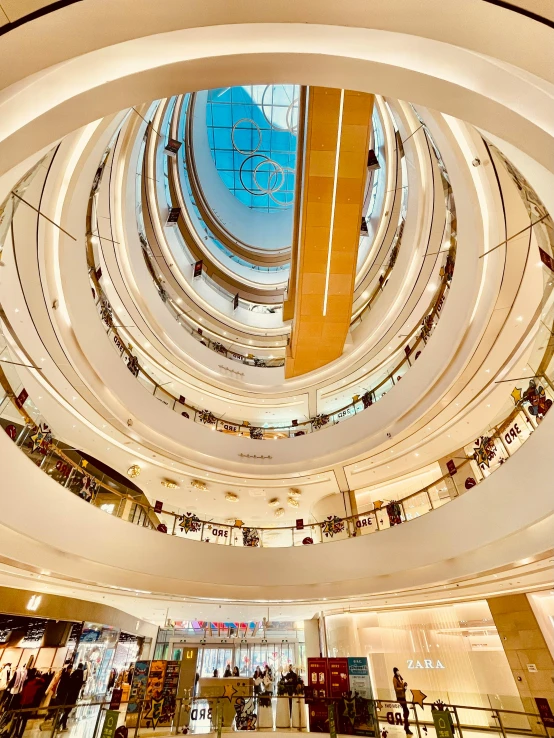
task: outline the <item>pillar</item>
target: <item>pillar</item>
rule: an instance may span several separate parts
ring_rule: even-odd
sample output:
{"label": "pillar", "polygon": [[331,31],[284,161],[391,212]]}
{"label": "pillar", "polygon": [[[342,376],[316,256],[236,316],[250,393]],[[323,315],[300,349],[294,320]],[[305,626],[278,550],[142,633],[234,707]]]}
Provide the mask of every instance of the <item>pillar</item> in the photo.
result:
{"label": "pillar", "polygon": [[[513,594],[489,599],[488,604],[517,687],[525,712],[538,713],[535,697],[546,698],[554,712],[554,661],[526,594]],[[534,733],[544,735],[544,728],[531,719],[530,725]]]}

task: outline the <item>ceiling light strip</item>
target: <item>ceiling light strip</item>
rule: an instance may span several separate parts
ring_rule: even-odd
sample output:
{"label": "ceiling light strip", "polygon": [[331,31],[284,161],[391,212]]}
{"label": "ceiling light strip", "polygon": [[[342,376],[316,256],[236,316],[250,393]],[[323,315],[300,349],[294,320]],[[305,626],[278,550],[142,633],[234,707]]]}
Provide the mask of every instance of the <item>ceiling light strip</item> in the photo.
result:
{"label": "ceiling light strip", "polygon": [[344,99],[344,90],[341,88],[340,97],[336,150],[332,199],[329,238],[327,260],[326,276],[323,305],[323,316],[326,316],[329,284],[333,234],[335,213],[336,194],[337,190],[338,171],[340,156],[340,142],[342,130]]}

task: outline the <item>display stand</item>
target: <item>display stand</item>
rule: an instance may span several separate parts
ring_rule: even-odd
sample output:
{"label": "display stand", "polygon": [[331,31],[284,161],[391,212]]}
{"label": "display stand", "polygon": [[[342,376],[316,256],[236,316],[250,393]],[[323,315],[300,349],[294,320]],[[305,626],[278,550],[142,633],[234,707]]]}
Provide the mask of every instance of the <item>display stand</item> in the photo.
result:
{"label": "display stand", "polygon": [[306,705],[304,697],[299,696],[297,697],[293,697],[292,714],[292,728],[307,728],[307,716]]}
{"label": "display stand", "polygon": [[289,729],[291,724],[290,717],[290,710],[289,699],[285,698],[277,698],[276,719],[276,729],[284,728]]}

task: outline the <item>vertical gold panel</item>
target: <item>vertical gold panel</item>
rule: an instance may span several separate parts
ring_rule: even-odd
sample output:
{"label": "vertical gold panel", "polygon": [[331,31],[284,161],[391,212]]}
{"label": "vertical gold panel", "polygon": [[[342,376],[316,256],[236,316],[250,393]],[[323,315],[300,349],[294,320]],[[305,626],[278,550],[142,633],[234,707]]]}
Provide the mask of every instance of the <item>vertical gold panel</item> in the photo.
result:
{"label": "vertical gold panel", "polygon": [[[344,91],[341,117],[341,90],[313,86],[309,90],[305,134],[305,168],[303,173],[300,210],[301,214],[294,279],[291,272],[291,282],[294,286],[294,309],[292,334],[285,369],[287,379],[319,368],[341,356],[350,325],[365,182],[374,97],[365,93]],[[331,245],[328,237],[333,219]],[[340,120],[340,140],[337,141]]]}

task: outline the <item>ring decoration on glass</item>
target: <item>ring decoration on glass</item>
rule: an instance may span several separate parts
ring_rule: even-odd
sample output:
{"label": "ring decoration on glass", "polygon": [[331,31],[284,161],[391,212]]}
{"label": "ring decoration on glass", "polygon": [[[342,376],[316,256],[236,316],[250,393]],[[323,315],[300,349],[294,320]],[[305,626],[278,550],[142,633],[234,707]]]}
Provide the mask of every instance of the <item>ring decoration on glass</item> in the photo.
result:
{"label": "ring decoration on glass", "polygon": [[[239,153],[246,156],[255,154],[262,144],[263,139],[261,130],[257,123],[251,118],[242,118],[233,125],[231,132],[231,141],[234,149]],[[247,121],[257,131],[258,137],[258,142],[256,147],[250,150],[241,150],[237,145],[235,139],[235,132],[238,126]]]}

